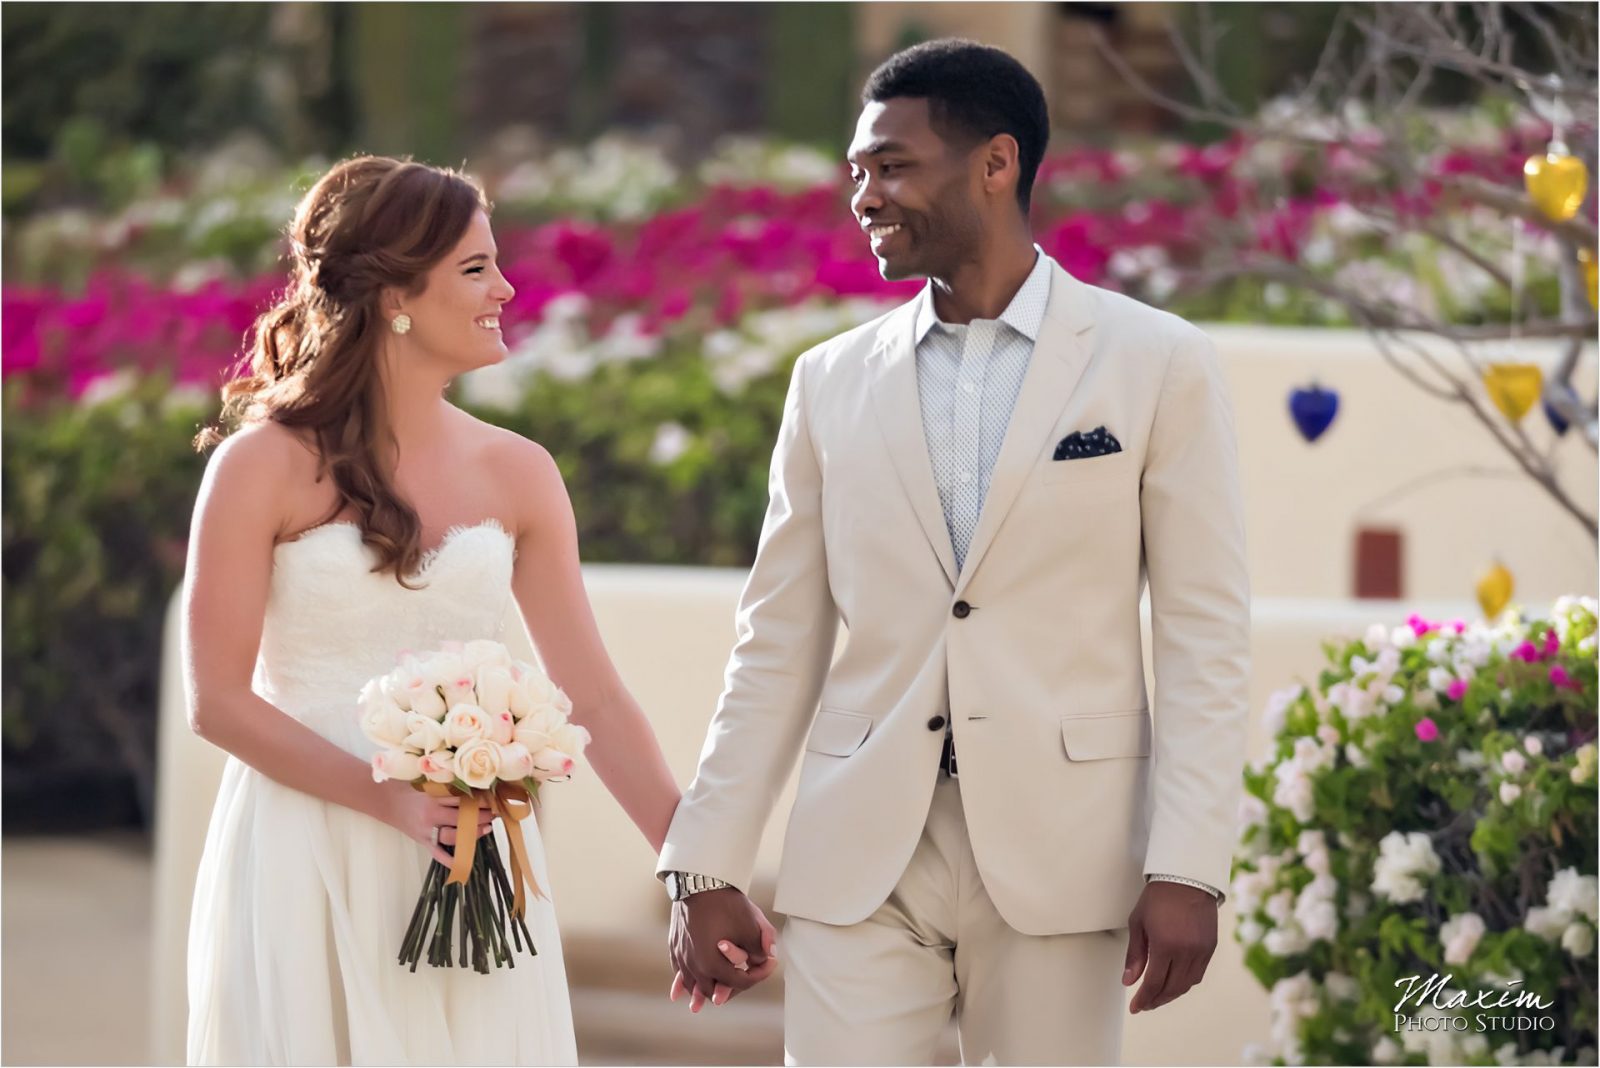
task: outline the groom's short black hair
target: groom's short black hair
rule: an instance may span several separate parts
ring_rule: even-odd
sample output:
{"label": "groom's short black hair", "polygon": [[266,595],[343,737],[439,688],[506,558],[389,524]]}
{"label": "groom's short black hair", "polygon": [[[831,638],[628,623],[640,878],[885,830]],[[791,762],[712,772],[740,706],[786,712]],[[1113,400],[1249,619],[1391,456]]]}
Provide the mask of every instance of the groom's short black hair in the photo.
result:
{"label": "groom's short black hair", "polygon": [[965,39],[945,38],[913,46],[890,57],[871,74],[862,92],[862,104],[902,97],[926,98],[934,130],[948,141],[970,145],[1002,133],[1011,135],[1019,146],[1018,202],[1024,214],[1028,213],[1033,184],[1049,138],[1049,117],[1044,93],[1037,79],[1019,62],[1003,50]]}

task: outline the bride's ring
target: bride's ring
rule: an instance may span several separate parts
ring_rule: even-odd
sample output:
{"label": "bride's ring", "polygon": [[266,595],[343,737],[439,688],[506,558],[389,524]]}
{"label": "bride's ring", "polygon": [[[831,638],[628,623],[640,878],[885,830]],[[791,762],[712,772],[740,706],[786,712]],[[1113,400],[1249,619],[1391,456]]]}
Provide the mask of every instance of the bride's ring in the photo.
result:
{"label": "bride's ring", "polygon": [[436,826],[432,828],[431,838],[433,847],[438,847],[440,843],[440,828]]}

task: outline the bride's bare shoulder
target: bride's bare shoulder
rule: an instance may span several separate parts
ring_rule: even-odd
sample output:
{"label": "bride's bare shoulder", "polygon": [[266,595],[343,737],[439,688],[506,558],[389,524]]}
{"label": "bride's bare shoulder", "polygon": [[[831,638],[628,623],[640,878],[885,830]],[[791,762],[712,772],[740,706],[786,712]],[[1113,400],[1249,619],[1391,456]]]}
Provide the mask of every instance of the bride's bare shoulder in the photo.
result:
{"label": "bride's bare shoulder", "polygon": [[267,421],[247,425],[229,435],[216,449],[208,464],[218,477],[294,481],[297,475],[314,477],[317,466],[315,450],[296,432],[279,424]]}
{"label": "bride's bare shoulder", "polygon": [[260,422],[235,430],[217,448],[206,465],[204,496],[222,507],[246,506],[270,514],[278,532],[297,530],[324,520],[336,497],[327,479],[319,479],[319,464],[314,447],[295,431],[272,422]]}
{"label": "bride's bare shoulder", "polygon": [[475,420],[479,446],[477,451],[483,462],[482,468],[490,472],[494,485],[508,488],[507,501],[519,514],[517,518],[520,529],[531,530],[554,516],[570,513],[570,500],[559,466],[549,451],[541,444],[512,431]]}

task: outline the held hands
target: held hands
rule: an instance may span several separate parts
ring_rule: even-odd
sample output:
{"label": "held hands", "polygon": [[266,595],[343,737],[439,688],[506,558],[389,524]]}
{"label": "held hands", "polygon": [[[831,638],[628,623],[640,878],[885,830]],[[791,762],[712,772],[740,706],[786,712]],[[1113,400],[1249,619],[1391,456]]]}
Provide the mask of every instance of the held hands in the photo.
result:
{"label": "held hands", "polygon": [[1200,982],[1217,944],[1217,901],[1203,890],[1172,882],[1156,880],[1147,883],[1129,919],[1129,941],[1122,983],[1130,987],[1143,972],[1145,979],[1129,1005],[1130,1014],[1157,1008],[1177,999]]}
{"label": "held hands", "polygon": [[690,1012],[698,1013],[707,1000],[718,1006],[770,976],[777,966],[775,931],[760,909],[735,887],[700,892],[674,904],[669,935],[669,955],[676,973],[668,998],[675,1002],[685,991],[690,995]]}

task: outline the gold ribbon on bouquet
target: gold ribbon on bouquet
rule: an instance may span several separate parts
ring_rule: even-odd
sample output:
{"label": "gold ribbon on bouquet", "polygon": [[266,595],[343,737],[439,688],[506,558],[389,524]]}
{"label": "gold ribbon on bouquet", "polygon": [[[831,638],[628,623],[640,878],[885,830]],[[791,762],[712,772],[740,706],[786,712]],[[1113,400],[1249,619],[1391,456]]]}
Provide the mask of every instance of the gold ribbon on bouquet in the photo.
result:
{"label": "gold ribbon on bouquet", "polygon": [[455,796],[460,799],[454,858],[447,883],[464,885],[470,876],[476,851],[478,810],[485,802],[506,824],[508,841],[512,856],[509,874],[514,888],[513,913],[520,918],[525,915],[527,886],[535,897],[545,897],[533,873],[519,823],[532,813],[532,798],[527,788],[519,783],[499,781],[492,790],[474,790],[464,794],[446,784],[429,781],[420,786],[427,794],[439,798]]}

